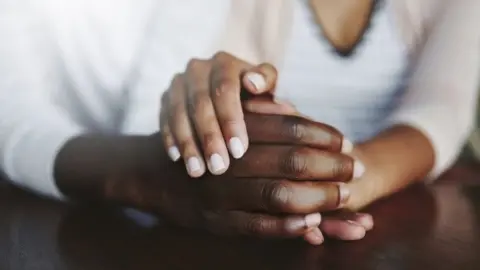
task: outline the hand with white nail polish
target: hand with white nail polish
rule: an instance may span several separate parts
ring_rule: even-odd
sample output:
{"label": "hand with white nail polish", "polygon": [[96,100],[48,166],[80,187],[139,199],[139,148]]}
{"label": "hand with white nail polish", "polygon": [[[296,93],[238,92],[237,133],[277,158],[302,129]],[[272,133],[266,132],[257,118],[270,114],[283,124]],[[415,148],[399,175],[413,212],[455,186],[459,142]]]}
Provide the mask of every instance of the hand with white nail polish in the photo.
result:
{"label": "hand with white nail polish", "polygon": [[[350,196],[347,186],[340,184],[361,177],[365,169],[361,163],[347,155],[354,149],[352,143],[344,138],[340,132],[330,126],[314,122],[296,114],[296,110],[287,103],[281,102],[273,103],[273,116],[245,113],[242,109],[257,101],[266,100],[260,109],[268,112],[273,99],[261,94],[272,93],[276,80],[276,71],[271,65],[265,64],[254,67],[225,53],[220,53],[210,60],[191,60],[185,73],[177,75],[163,97],[160,118],[161,133],[169,157],[174,161],[183,158],[188,174],[192,177],[201,177],[208,168],[211,174],[218,175],[225,173],[229,167],[233,166],[231,174],[236,177],[261,179],[252,188],[252,197],[239,209],[248,209],[255,200],[255,188],[259,185],[288,187],[299,198],[307,198],[316,194],[315,199],[287,207],[279,205],[263,210],[267,213],[288,212],[305,214],[284,220],[284,230],[297,228],[296,232],[303,231],[307,240],[313,244],[320,240],[317,221],[321,215],[312,212],[338,209],[347,203]],[[242,103],[240,92],[242,88],[248,91],[253,99]],[[224,192],[229,196],[234,196],[239,189],[249,186],[244,184],[235,189],[235,183],[229,183],[230,188],[234,193]],[[317,182],[308,188],[298,183],[298,179]],[[240,161],[231,163],[229,154]],[[259,198],[258,205],[264,205]]]}
{"label": "hand with white nail polish", "polygon": [[170,158],[174,161],[183,158],[187,171],[191,177],[201,177],[207,169],[213,174],[218,175],[223,174],[230,165],[230,155],[235,159],[241,158],[247,150],[249,145],[249,140],[245,125],[241,100],[241,90],[245,90],[254,96],[266,93],[273,89],[277,78],[277,73],[274,67],[268,64],[254,66],[224,52],[220,52],[210,59],[206,60],[192,59],[188,64],[185,72],[176,76],[163,96],[160,117],[160,126],[164,142]]}

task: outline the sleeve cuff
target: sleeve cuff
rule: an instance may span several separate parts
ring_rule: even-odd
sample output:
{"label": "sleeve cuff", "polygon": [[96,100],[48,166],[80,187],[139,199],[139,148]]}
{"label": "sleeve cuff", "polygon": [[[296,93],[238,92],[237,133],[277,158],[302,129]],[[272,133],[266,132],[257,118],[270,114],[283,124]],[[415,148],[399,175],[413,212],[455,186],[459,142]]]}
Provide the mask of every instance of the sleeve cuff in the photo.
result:
{"label": "sleeve cuff", "polygon": [[15,134],[4,154],[4,169],[9,180],[21,187],[32,191],[42,196],[63,200],[66,199],[56,185],[54,177],[54,171],[55,161],[57,154],[68,140],[82,134],[81,129],[74,125],[66,124],[60,128],[55,126],[44,128],[40,130],[31,127],[18,130]]}
{"label": "sleeve cuff", "polygon": [[[435,153],[435,161],[434,166],[428,175],[426,181],[430,182],[436,179],[454,163],[458,157],[463,146],[468,136],[471,125],[459,119],[451,112],[451,108],[441,108],[429,106],[425,106],[420,108],[401,109],[393,114],[387,122],[387,126],[390,126],[402,124],[410,126],[420,131],[428,138],[431,143]],[[452,123],[456,123],[455,126],[451,126]]]}

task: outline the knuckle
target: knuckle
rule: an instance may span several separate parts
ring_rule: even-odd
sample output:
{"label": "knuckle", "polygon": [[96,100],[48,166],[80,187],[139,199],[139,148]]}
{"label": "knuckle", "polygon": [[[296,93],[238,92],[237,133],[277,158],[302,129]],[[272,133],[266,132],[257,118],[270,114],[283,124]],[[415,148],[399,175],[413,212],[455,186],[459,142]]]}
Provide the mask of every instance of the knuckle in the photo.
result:
{"label": "knuckle", "polygon": [[177,90],[178,91],[182,89],[176,86],[178,86],[183,84],[184,77],[185,75],[181,73],[176,73],[178,74],[175,74],[171,82],[171,86],[169,90],[169,92]]}
{"label": "knuckle", "polygon": [[190,97],[189,101],[189,105],[191,109],[191,111],[195,114],[202,114],[213,113],[213,109],[211,105],[211,101],[210,97],[206,91],[198,91],[194,93]]}
{"label": "knuckle", "polygon": [[293,140],[298,141],[303,141],[305,138],[307,134],[307,128],[303,124],[296,122],[294,123],[292,123],[289,129],[289,135]]}
{"label": "knuckle", "polygon": [[[183,114],[185,113],[185,105],[184,100],[180,99],[174,99],[176,100],[171,100],[170,105],[170,115],[174,117],[178,117]],[[177,121],[173,121],[175,122]],[[174,124],[176,123],[172,123]]]}
{"label": "knuckle", "polygon": [[350,165],[350,160],[343,158],[339,157],[334,159],[332,171],[334,179],[335,178],[346,177],[350,176],[353,172],[352,171],[352,167],[354,167]]}
{"label": "knuckle", "polygon": [[246,231],[248,234],[255,235],[260,235],[264,234],[270,230],[272,226],[272,224],[265,219],[261,217],[252,217],[251,219],[247,221],[246,226]]}
{"label": "knuckle", "polygon": [[215,92],[213,93],[215,97],[221,97],[226,95],[224,94],[227,94],[237,90],[237,83],[233,80],[235,79],[230,78],[223,76],[225,77],[220,77],[214,85],[217,85],[212,90]]}
{"label": "knuckle", "polygon": [[218,51],[218,52],[214,54],[213,59],[221,61],[231,58],[231,55],[228,53],[224,51]]}
{"label": "knuckle", "polygon": [[189,60],[187,64],[187,70],[190,71],[194,71],[202,67],[203,67],[205,61],[200,59],[194,58],[193,58]]}
{"label": "knuckle", "polygon": [[262,191],[263,202],[267,210],[282,211],[289,208],[292,196],[293,196],[293,191],[289,184],[285,181],[274,181],[276,182],[271,182],[265,185],[264,189]]}
{"label": "knuckle", "polygon": [[294,178],[299,176],[304,175],[308,172],[308,166],[307,159],[305,155],[301,149],[297,148],[293,148],[292,150],[287,152],[286,156],[282,159],[283,163],[281,166],[282,171],[286,174],[289,175]]}
{"label": "knuckle", "polygon": [[305,126],[304,119],[303,119],[297,116],[283,116],[283,122],[282,120],[283,125],[282,129],[283,135],[288,138],[297,141],[302,141],[307,135],[308,130],[306,124]]}

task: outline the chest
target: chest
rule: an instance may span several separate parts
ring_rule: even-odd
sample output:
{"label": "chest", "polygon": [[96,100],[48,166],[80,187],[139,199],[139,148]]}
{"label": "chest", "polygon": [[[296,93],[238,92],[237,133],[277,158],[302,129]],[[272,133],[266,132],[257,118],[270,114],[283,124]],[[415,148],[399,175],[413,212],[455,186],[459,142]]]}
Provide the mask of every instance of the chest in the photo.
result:
{"label": "chest", "polygon": [[396,101],[403,93],[407,77],[407,69],[409,65],[409,56],[407,48],[399,35],[391,13],[387,5],[379,5],[372,16],[370,25],[349,57],[343,57],[338,54],[319,29],[308,7],[301,1],[296,1],[291,36],[287,45],[285,58],[279,73],[279,81],[276,94],[279,98],[289,102],[296,106],[299,111],[315,119],[335,126],[347,133],[350,129],[358,131],[356,124],[361,124],[371,130],[378,129],[382,119],[394,108]]}
{"label": "chest", "polygon": [[409,63],[408,51],[400,37],[387,6],[379,6],[372,18],[371,24],[350,56],[346,57],[339,56],[334,50],[332,46],[324,37],[314,21],[313,16],[307,6],[301,1],[296,2],[291,36],[287,45],[285,58],[279,73],[280,79],[277,94],[284,99],[303,104],[309,103],[342,104],[349,100],[356,103],[363,100],[381,99],[395,95],[405,80],[407,68]]}

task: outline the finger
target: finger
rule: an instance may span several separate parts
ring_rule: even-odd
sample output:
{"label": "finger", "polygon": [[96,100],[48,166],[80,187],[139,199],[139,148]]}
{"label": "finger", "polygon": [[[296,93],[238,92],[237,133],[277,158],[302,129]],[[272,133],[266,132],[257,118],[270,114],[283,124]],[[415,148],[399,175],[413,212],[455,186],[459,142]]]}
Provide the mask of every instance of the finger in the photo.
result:
{"label": "finger", "polygon": [[241,88],[241,75],[246,69],[250,68],[250,65],[228,54],[220,53],[215,56],[211,76],[210,95],[223,136],[233,157],[238,159],[242,157],[248,147],[248,137],[244,119],[240,96]]}
{"label": "finger", "polygon": [[318,227],[317,227],[309,231],[304,235],[304,239],[309,243],[313,245],[321,245],[324,241],[324,237],[322,233]]}
{"label": "finger", "polygon": [[309,180],[316,181],[320,180],[338,182],[347,182],[361,177],[364,173],[365,169],[361,162],[352,158],[353,157],[343,154],[330,152],[313,148],[298,146],[293,147],[289,146],[265,145],[252,145],[251,149],[246,154],[244,158],[233,165],[232,171],[235,176],[248,178],[252,177],[275,178],[279,178],[295,180]]}
{"label": "finger", "polygon": [[242,82],[243,80],[243,85],[247,90],[253,94],[262,94],[268,92],[272,93],[274,90],[276,85],[278,74],[276,69],[272,64],[264,63],[254,67],[246,72],[243,77]]}
{"label": "finger", "polygon": [[171,133],[170,128],[168,124],[167,111],[166,113],[167,108],[168,98],[168,90],[162,97],[162,103],[160,115],[159,119],[159,123],[162,139],[167,150],[168,155],[172,161],[177,162],[181,157],[181,155],[178,148],[175,144],[173,136]]}
{"label": "finger", "polygon": [[175,143],[179,148],[182,157],[183,157],[188,174],[192,177],[200,177],[205,171],[205,166],[195,141],[193,131],[187,114],[186,101],[187,100],[184,80],[183,75],[180,75],[175,77],[172,83],[170,93],[170,98],[168,106],[168,121],[170,129],[169,129],[174,139]]}
{"label": "finger", "polygon": [[249,213],[241,211],[230,211],[228,212],[207,212],[204,216],[205,224],[206,228],[215,234],[226,235],[243,235],[270,238],[289,238],[302,236],[308,231],[318,227],[321,221],[321,215],[317,213],[299,216],[280,217],[263,214]]}
{"label": "finger", "polygon": [[352,143],[343,137],[343,135],[336,129],[328,125],[309,120],[302,117],[287,115],[269,115],[263,114],[245,113],[245,121],[247,126],[247,130],[251,142],[262,143],[288,144],[305,145],[334,152],[338,152],[349,153],[353,148]]}
{"label": "finger", "polygon": [[351,221],[356,223],[359,224],[364,227],[366,231],[373,229],[374,223],[372,215],[364,213],[357,213],[349,211],[344,210],[340,210],[340,211],[332,215],[327,218],[329,220],[333,219],[337,219],[347,221]]}
{"label": "finger", "polygon": [[369,231],[373,229],[374,225],[374,221],[372,216],[368,214],[362,213],[356,213],[352,220],[353,221],[361,225],[365,228],[366,231]]}
{"label": "finger", "polygon": [[210,96],[208,76],[211,70],[210,65],[207,61],[197,60],[193,60],[189,62],[187,69],[187,102],[189,106],[188,111],[190,118],[194,124],[197,137],[209,170],[213,174],[218,175],[224,173],[227,169],[229,165],[229,156],[225,144]]}
{"label": "finger", "polygon": [[321,222],[323,223],[320,226],[321,231],[330,237],[342,240],[349,241],[359,240],[364,238],[366,234],[366,229],[360,224],[353,221],[333,218]]}
{"label": "finger", "polygon": [[203,185],[203,201],[213,209],[256,211],[272,213],[291,214],[307,214],[317,212],[330,211],[338,209],[347,203],[350,197],[350,191],[347,186],[341,183],[311,182],[297,182],[286,180],[258,179],[233,179],[230,181],[219,182],[214,180],[207,180]]}
{"label": "finger", "polygon": [[262,96],[258,97],[252,98],[243,102],[243,108],[248,111],[253,113],[262,114],[290,115],[294,116],[298,116],[299,114],[293,105],[286,103],[275,103],[272,96]]}

